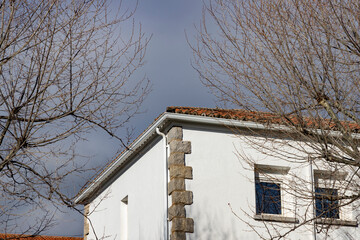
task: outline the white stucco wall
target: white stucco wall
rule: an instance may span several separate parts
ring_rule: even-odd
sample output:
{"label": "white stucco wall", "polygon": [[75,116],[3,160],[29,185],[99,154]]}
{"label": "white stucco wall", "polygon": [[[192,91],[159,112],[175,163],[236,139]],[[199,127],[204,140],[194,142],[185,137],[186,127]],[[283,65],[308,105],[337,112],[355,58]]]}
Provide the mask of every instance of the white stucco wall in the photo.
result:
{"label": "white stucco wall", "polygon": [[[121,213],[120,205],[122,199],[128,195],[128,207],[127,211],[128,219],[128,236],[126,240],[159,240],[164,239],[164,221],[165,217],[164,192],[164,151],[162,140],[158,142],[142,155],[140,160],[136,161],[130,168],[119,177],[99,196],[90,204],[90,218],[95,229],[96,234],[98,238],[114,239],[121,240],[121,226],[120,219]],[[96,239],[90,226],[90,233],[87,240]]]}
{"label": "white stucco wall", "polygon": [[[187,233],[187,239],[196,240],[217,240],[260,239],[258,234],[268,237],[268,228],[272,234],[275,229],[281,232],[287,231],[293,228],[294,224],[263,222],[254,220],[255,204],[255,195],[254,172],[237,154],[243,151],[257,163],[278,166],[290,167],[290,171],[285,180],[289,185],[298,184],[306,189],[311,189],[311,185],[306,185],[311,179],[309,164],[305,162],[301,163],[294,163],[260,153],[245,140],[236,136],[225,127],[205,126],[186,124],[176,124],[183,127],[183,141],[191,141],[192,152],[185,157],[186,165],[193,167],[193,180],[186,180],[186,189],[193,192],[193,204],[186,207],[186,214],[188,218],[193,218],[195,233]],[[128,233],[127,240],[158,240],[165,239],[164,234],[165,215],[164,190],[164,175],[163,142],[158,137],[159,141],[150,146],[136,162],[93,201],[90,206],[90,216],[98,238],[121,239],[121,216],[121,200],[128,195],[127,213],[128,217]],[[311,218],[312,210],[306,200],[296,199],[289,194],[281,197],[287,207],[283,209],[283,214],[288,217]],[[346,239],[346,233],[356,239],[360,239],[359,227],[330,227],[328,239]],[[305,224],[282,239],[294,240],[314,239],[312,224]],[[324,232],[316,234],[317,240],[324,239],[326,234]],[[88,239],[95,239],[94,234],[91,229]],[[293,176],[299,177],[296,181]],[[298,179],[304,179],[303,183]]]}
{"label": "white stucco wall", "polygon": [[[292,184],[304,184],[296,180],[292,176],[303,178],[305,183],[311,182],[309,163],[296,164],[263,154],[248,145],[248,141],[238,137],[225,128],[184,125],[184,141],[191,141],[192,147],[192,153],[186,156],[186,165],[193,167],[193,180],[186,180],[186,188],[194,193],[193,205],[186,207],[187,216],[194,219],[195,232],[187,234],[187,239],[198,240],[212,240],[261,239],[255,231],[264,236],[269,237],[268,230],[273,233],[273,229],[283,232],[290,230],[295,224],[276,223],[256,221],[253,217],[255,212],[255,195],[254,172],[236,153],[243,151],[257,163],[270,165],[291,167],[286,181]],[[289,195],[282,199],[282,204],[286,204],[286,209],[283,209],[283,214],[292,217],[304,218],[307,213],[308,219],[312,217],[311,205],[302,199],[295,199]],[[330,227],[328,239],[348,239],[344,233],[348,233],[356,239],[360,239],[359,227]],[[315,239],[313,233],[313,225],[309,223],[290,233],[285,239]],[[318,233],[317,239],[325,239],[325,233]],[[311,189],[310,185],[301,187]]]}

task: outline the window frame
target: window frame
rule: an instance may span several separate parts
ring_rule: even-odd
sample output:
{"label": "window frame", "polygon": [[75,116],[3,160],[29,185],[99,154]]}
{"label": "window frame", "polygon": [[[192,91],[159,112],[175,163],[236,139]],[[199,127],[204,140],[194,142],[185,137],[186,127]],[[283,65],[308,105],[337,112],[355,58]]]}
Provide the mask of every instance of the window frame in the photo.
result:
{"label": "window frame", "polygon": [[[270,221],[288,223],[297,223],[298,221],[289,210],[284,206],[288,204],[287,202],[290,194],[285,194],[284,186],[288,180],[288,172],[290,171],[290,167],[278,166],[271,165],[255,164],[254,167],[254,180],[255,178],[254,187],[255,192],[254,197],[255,203],[254,210],[255,208],[254,215],[254,219],[261,221]],[[267,213],[258,211],[257,206],[258,208],[257,199],[257,193],[256,184],[258,183],[270,183],[279,184],[280,198],[280,214]]]}
{"label": "window frame", "polygon": [[313,191],[314,201],[314,214],[315,222],[318,224],[332,225],[349,226],[358,227],[357,221],[354,220],[352,213],[353,212],[351,204],[345,205],[342,204],[342,200],[338,199],[337,207],[338,211],[338,218],[318,216],[316,206],[316,188],[326,189],[330,189],[337,190],[337,196],[341,195],[340,188],[344,185],[347,174],[347,172],[336,171],[322,170],[315,169],[313,172],[314,176],[314,187]]}

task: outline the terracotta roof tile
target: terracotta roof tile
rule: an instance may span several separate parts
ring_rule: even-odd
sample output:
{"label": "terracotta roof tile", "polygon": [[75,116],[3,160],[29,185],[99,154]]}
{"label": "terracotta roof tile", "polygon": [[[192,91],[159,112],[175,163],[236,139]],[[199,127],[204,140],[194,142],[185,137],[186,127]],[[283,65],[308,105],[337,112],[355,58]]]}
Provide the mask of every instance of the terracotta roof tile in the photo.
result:
{"label": "terracotta roof tile", "polygon": [[81,237],[73,237],[55,236],[49,236],[43,235],[33,236],[29,235],[13,234],[8,234],[0,233],[0,239],[9,240],[13,239],[28,240],[83,240],[83,238]]}
{"label": "terracotta roof tile", "polygon": [[[274,114],[266,112],[261,112],[244,110],[240,109],[230,109],[210,108],[188,107],[181,107],[171,106],[166,109],[166,112],[194,115],[229,119],[247,121],[251,121],[259,123],[268,124],[281,124],[289,126],[290,125],[299,125],[310,128],[320,128],[331,130],[337,130],[336,124],[332,121],[326,119],[322,119],[300,118],[293,115],[281,116]],[[343,126],[349,129],[353,132],[356,133],[360,132],[360,126],[354,122],[342,121]]]}
{"label": "terracotta roof tile", "polygon": [[[166,108],[166,112],[171,113],[194,115],[217,118],[221,118],[245,121],[250,121],[267,125],[271,124],[288,125],[288,126],[292,124],[295,125],[301,124],[305,127],[310,128],[319,128],[320,125],[324,129],[332,130],[336,130],[335,123],[328,120],[324,120],[305,118],[300,119],[295,117],[291,115],[287,116],[281,116],[266,112],[251,111],[247,110],[239,109],[230,109],[212,108],[190,107],[185,107],[171,106]],[[125,149],[108,164],[103,168],[98,171],[95,175],[95,177],[88,181],[81,189],[77,195],[78,196],[105,171],[117,160],[117,158],[123,154],[128,150]],[[353,122],[345,122],[344,120],[343,125],[348,128],[355,133],[360,133],[360,126]],[[134,142],[138,139],[149,129],[151,125],[146,129],[129,145],[129,149],[131,149]],[[154,121],[158,120],[164,113],[161,113]]]}

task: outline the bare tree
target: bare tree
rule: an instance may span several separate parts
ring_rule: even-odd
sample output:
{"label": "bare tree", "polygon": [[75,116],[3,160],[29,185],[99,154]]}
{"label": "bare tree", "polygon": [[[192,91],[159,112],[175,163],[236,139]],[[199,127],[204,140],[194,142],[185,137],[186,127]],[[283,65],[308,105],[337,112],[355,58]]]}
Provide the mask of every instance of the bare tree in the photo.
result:
{"label": "bare tree", "polygon": [[[197,42],[191,46],[195,57],[194,66],[198,71],[203,84],[211,89],[223,105],[257,111],[268,112],[263,121],[271,128],[275,127],[274,123],[287,127],[278,138],[267,138],[262,141],[250,143],[260,151],[288,161],[309,165],[330,171],[328,178],[332,178],[342,171],[347,172],[346,181],[341,184],[337,200],[341,201],[341,205],[359,204],[360,181],[359,177],[360,157],[360,143],[359,139],[360,121],[360,2],[351,0],[289,0],[213,0],[205,4],[202,23],[198,29]],[[292,193],[298,198],[306,199],[309,206],[314,204],[322,193],[313,193],[314,188],[303,189],[298,185],[307,186],[313,182],[293,175],[295,182],[304,184],[288,185]],[[304,224],[323,217],[318,214],[304,214],[299,224],[285,231],[279,231],[280,226],[274,226],[264,238],[276,239],[285,236]],[[241,158],[254,167],[254,159],[239,152]],[[324,232],[332,230],[330,222],[317,231]],[[284,133],[286,139],[301,140],[301,144],[291,141],[284,141]]]}
{"label": "bare tree", "polygon": [[[85,134],[99,129],[120,140],[125,148],[127,141],[116,135],[116,130],[123,127],[128,120],[137,113],[142,102],[149,90],[148,79],[131,79],[133,72],[143,65],[144,56],[148,40],[132,19],[133,11],[122,11],[121,2],[102,0],[73,0],[65,1],[53,0],[31,1],[5,0],[0,2],[0,183],[0,231],[5,232],[21,231],[27,234],[38,234],[43,230],[51,226],[52,214],[43,206],[51,203],[56,206],[60,204],[72,207],[72,198],[64,190],[63,182],[73,174],[83,171],[85,166],[75,161],[76,151],[75,143],[83,138]],[[23,214],[31,214],[39,217],[34,217],[21,228]]]}

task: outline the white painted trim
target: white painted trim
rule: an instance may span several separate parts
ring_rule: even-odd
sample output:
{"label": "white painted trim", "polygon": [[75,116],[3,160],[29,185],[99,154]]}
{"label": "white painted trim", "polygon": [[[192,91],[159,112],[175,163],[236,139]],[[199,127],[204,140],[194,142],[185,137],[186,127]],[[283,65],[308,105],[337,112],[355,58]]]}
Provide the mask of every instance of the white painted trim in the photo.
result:
{"label": "white painted trim", "polygon": [[[245,121],[230,119],[226,119],[203,116],[165,112],[155,121],[150,125],[146,131],[142,134],[129,146],[129,150],[126,151],[122,154],[103,172],[87,187],[85,189],[80,195],[76,197],[74,203],[79,204],[89,196],[91,195],[94,190],[98,187],[117,169],[133,154],[140,150],[144,143],[156,134],[156,128],[162,128],[165,123],[169,120],[173,121],[192,122],[190,123],[208,124],[225,126],[239,128],[246,128],[262,130],[269,129],[267,125],[259,123],[249,121]],[[292,131],[292,129],[283,125],[273,124],[270,129],[272,130],[285,131]],[[337,136],[341,133],[334,131],[328,131],[332,135]],[[360,138],[360,134],[355,134],[355,138]],[[314,130],[319,133],[320,133],[320,130]]]}
{"label": "white painted trim", "polygon": [[163,123],[166,119],[166,114],[163,114],[154,122],[150,125],[146,131],[142,134],[129,146],[129,150],[126,151],[122,154],[106,168],[106,170],[100,174],[100,176],[95,179],[80,195],[75,198],[75,204],[77,204],[86,198],[95,189],[102,183],[103,179],[105,179],[109,176],[120,166],[125,162],[128,157],[139,149],[139,147],[143,145],[146,141],[147,140],[154,134],[156,134],[156,128],[160,127],[162,122]]}
{"label": "white painted trim", "polygon": [[271,165],[255,164],[254,169],[255,167],[255,172],[269,174],[279,174],[286,175],[290,171],[290,167],[280,166]]}
{"label": "white painted trim", "polygon": [[293,217],[287,217],[282,215],[266,214],[257,214],[259,215],[254,215],[254,217],[253,217],[255,220],[266,221],[280,222],[285,223],[299,223],[299,220],[297,218]]}
{"label": "white painted trim", "polygon": [[165,239],[170,239],[169,230],[169,220],[168,215],[169,217],[168,210],[168,181],[169,183],[168,174],[168,146],[167,139],[166,135],[159,130],[159,127],[156,128],[156,133],[161,136],[162,136],[164,144],[163,143],[164,150],[163,148],[164,154],[164,160],[163,158],[164,164],[164,196],[165,208],[164,212],[166,212],[164,221],[165,223],[164,227]]}
{"label": "white painted trim", "polygon": [[179,114],[175,113],[165,113],[159,117],[156,121],[152,123],[144,133],[129,146],[129,150],[126,151],[122,154],[97,178],[78,196],[75,199],[75,204],[79,203],[92,193],[103,181],[105,179],[110,175],[130,157],[134,153],[152,136],[156,134],[156,128],[160,128],[167,121],[165,120],[181,121],[205,124],[225,125],[226,126],[243,127],[255,129],[265,129],[265,125],[247,121],[243,121],[224,119],[192,115]]}
{"label": "white painted trim", "polygon": [[357,221],[353,220],[334,219],[331,218],[319,218],[315,219],[316,224],[333,225],[347,226],[354,227],[358,227],[358,225]]}

